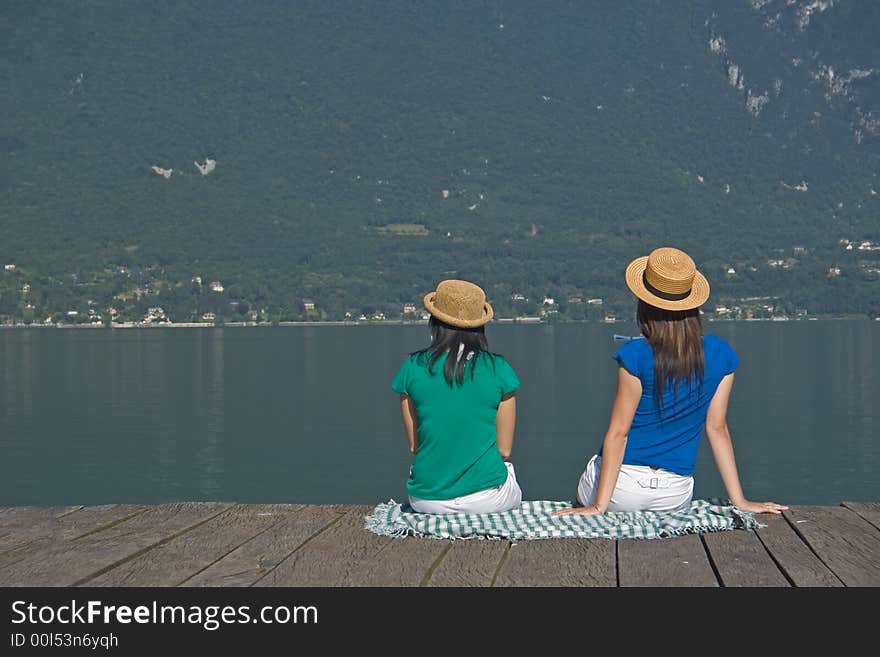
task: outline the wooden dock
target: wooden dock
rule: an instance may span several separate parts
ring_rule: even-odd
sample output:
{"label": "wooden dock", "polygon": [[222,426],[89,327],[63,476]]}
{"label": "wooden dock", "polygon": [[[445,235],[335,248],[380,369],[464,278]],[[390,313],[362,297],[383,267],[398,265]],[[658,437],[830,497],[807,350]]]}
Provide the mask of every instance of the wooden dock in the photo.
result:
{"label": "wooden dock", "polygon": [[845,502],[838,506],[796,506],[782,516],[760,516],[766,527],[753,532],[737,530],[656,540],[551,539],[519,542],[474,540],[455,541],[414,538],[396,539],[377,536],[364,529],[364,519],[372,506],[326,505],[246,504],[204,502],[151,506],[127,504],[79,507],[0,507],[0,586],[90,586],[237,587],[259,586],[382,587],[827,587],[880,586],[880,504]]}

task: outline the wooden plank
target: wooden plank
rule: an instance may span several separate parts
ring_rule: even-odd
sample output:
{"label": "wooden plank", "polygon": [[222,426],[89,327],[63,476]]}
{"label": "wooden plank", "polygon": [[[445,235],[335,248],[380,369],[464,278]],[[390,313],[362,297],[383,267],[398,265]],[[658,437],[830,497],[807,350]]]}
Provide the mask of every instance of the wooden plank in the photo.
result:
{"label": "wooden plank", "polygon": [[21,518],[31,519],[36,518],[55,518],[83,508],[80,504],[73,506],[52,506],[48,507],[36,506],[24,506],[0,507],[0,528],[6,527],[8,523],[16,523]]}
{"label": "wooden plank", "polygon": [[311,538],[342,517],[344,510],[327,505],[301,507],[298,511],[293,511],[268,529],[213,563],[192,577],[180,583],[184,586],[250,586],[263,577]]}
{"label": "wooden plank", "polygon": [[0,508],[0,551],[2,551],[31,540],[41,535],[48,535],[59,517],[77,511],[82,508],[78,506],[70,507],[45,507],[28,506],[24,507],[8,507]]}
{"label": "wooden plank", "polygon": [[510,545],[510,541],[498,540],[458,540],[450,542],[447,552],[436,566],[426,582],[427,587],[486,587],[491,586],[497,570]]}
{"label": "wooden plank", "polygon": [[175,586],[180,584],[279,522],[302,507],[291,505],[238,505],[193,529],[138,556],[90,580],[88,586]]}
{"label": "wooden plank", "polygon": [[863,518],[880,531],[880,503],[843,502],[841,505],[853,511]]}
{"label": "wooden plank", "polygon": [[606,539],[543,539],[512,543],[495,581],[495,586],[519,587],[530,586],[559,587],[612,587],[617,586],[615,541]]}
{"label": "wooden plank", "polygon": [[448,546],[446,541],[416,537],[394,538],[375,535],[364,527],[364,517],[373,510],[374,506],[355,506],[339,521],[297,550],[264,577],[256,582],[255,586],[329,586],[334,587],[357,586],[419,586],[438,556]]}
{"label": "wooden plank", "polygon": [[842,507],[796,506],[784,514],[794,528],[816,554],[846,586],[880,586],[880,535],[875,527],[850,509]]}
{"label": "wooden plank", "polygon": [[789,587],[790,583],[771,558],[754,531],[734,530],[703,534],[702,539],[708,550],[722,586],[729,587]]}
{"label": "wooden plank", "polygon": [[18,522],[6,524],[7,532],[0,540],[0,569],[30,556],[35,553],[50,549],[57,544],[77,539],[89,533],[100,531],[146,510],[147,507],[138,505],[102,505],[90,507],[74,507],[73,511],[54,513],[42,518],[21,516]]}
{"label": "wooden plank", "polygon": [[68,586],[86,582],[89,578],[100,575],[103,571],[137,555],[141,552],[188,530],[230,508],[230,503],[176,503],[151,507],[146,511],[100,531],[89,533],[76,540],[53,542],[23,559],[0,569],[0,586]]}
{"label": "wooden plank", "polygon": [[755,531],[759,539],[777,564],[793,584],[798,587],[839,587],[844,585],[813,552],[795,531],[782,515],[760,515],[760,523],[768,525]]}
{"label": "wooden plank", "polygon": [[617,540],[617,547],[619,587],[717,587],[719,584],[710,563],[703,543],[698,535],[685,535],[669,538],[646,540]]}

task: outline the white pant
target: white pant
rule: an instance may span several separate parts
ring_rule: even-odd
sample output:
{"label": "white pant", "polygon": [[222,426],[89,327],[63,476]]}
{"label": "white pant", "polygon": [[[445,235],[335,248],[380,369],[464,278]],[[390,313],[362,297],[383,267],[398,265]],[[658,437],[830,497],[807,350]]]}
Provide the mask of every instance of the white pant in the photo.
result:
{"label": "white pant", "polygon": [[409,495],[409,503],[415,512],[437,514],[462,513],[481,513],[502,512],[518,507],[522,501],[522,493],[516,478],[513,463],[505,462],[508,473],[506,481],[498,486],[456,498],[445,500],[426,500]]}
{"label": "white pant", "polygon": [[[639,511],[643,510],[656,511],[677,510],[689,507],[693,494],[694,480],[692,476],[684,476],[661,469],[653,469],[649,467],[623,464],[607,510],[612,511]],[[577,494],[578,502],[585,506],[594,504],[602,458],[595,454],[588,463],[578,483]]]}

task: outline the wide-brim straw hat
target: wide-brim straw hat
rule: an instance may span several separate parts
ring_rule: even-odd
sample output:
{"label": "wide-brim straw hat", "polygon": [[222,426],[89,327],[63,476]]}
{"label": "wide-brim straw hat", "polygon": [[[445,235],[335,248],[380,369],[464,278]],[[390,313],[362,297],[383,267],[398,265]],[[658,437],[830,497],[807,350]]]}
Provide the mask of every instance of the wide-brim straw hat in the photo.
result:
{"label": "wide-brim straw hat", "polygon": [[670,247],[663,247],[654,250],[647,256],[637,258],[628,265],[625,276],[628,287],[638,298],[653,306],[666,310],[677,311],[693,309],[703,304],[709,298],[710,286],[704,275],[697,270],[693,260],[683,251]]}
{"label": "wide-brim straw hat", "polygon": [[441,281],[438,285],[436,290],[425,295],[423,301],[424,307],[436,318],[452,326],[462,328],[473,328],[481,326],[489,322],[493,317],[494,313],[492,307],[487,301],[483,289],[476,285],[467,281],[453,279]]}

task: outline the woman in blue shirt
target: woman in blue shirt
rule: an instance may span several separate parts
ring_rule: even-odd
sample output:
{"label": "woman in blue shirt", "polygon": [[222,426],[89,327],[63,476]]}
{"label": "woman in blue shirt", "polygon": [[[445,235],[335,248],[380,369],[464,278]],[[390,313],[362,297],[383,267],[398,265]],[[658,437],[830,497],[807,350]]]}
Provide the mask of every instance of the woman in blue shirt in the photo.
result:
{"label": "woman in blue shirt", "polygon": [[618,387],[602,449],[589,462],[578,483],[577,500],[582,506],[558,513],[596,514],[607,511],[674,510],[688,508],[693,495],[693,477],[699,440],[704,429],[730,501],[741,510],[779,514],[788,507],[772,502],[752,502],[744,497],[737,470],[726,414],[738,358],[731,346],[718,336],[703,334],[699,309],[709,296],[709,284],[686,253],[666,246],[633,261],[626,269],[626,283],[638,299],[637,317],[642,337],[631,340],[613,355],[618,364]]}

